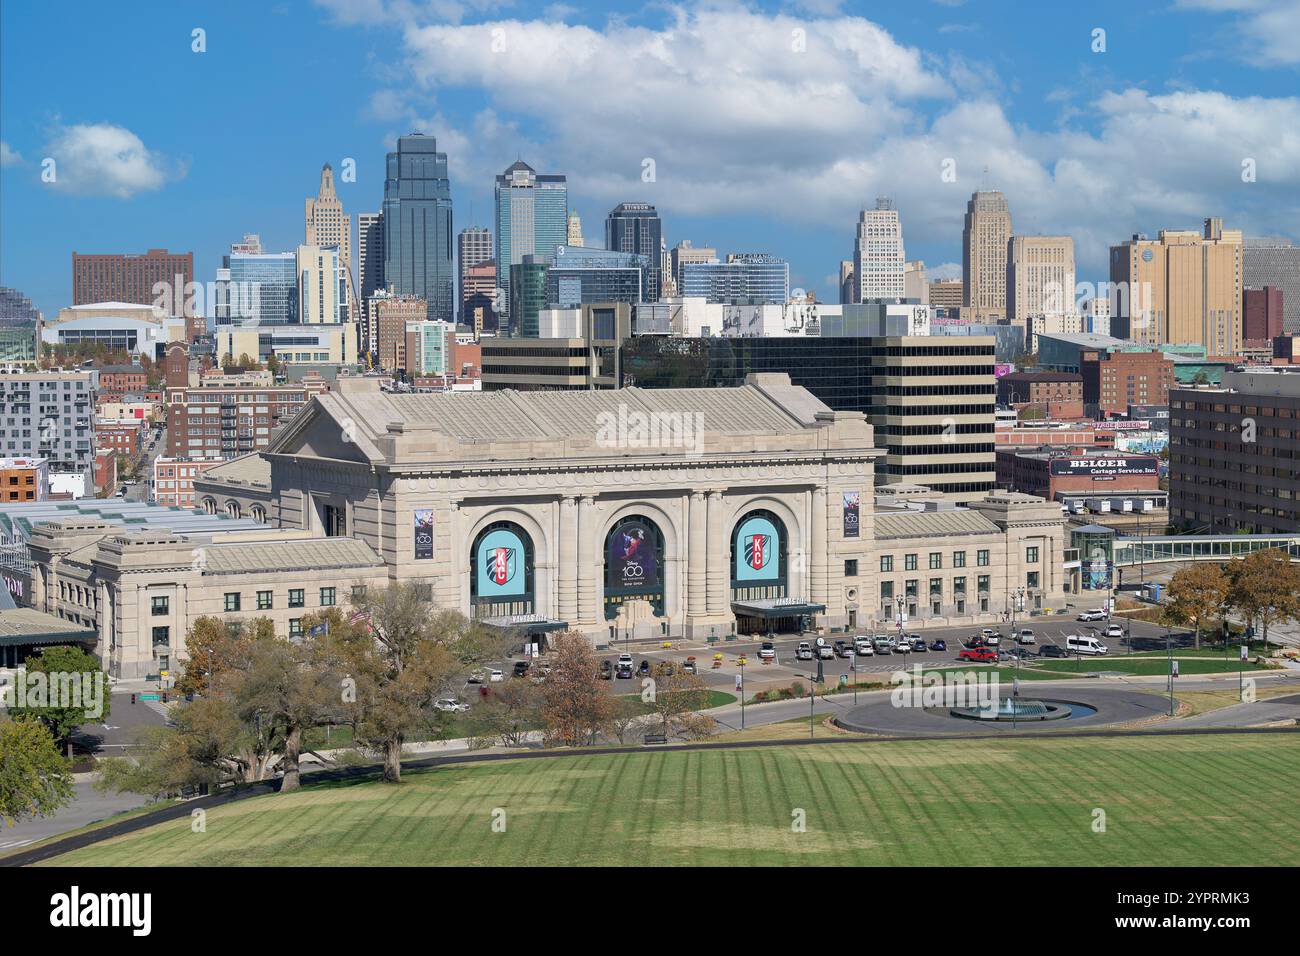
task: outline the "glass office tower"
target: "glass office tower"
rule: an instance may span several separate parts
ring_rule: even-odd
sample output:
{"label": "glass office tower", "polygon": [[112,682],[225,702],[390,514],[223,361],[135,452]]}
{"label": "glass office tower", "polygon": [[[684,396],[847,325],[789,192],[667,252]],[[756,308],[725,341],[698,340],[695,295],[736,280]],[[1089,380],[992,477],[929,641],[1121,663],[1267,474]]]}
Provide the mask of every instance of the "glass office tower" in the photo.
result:
{"label": "glass office tower", "polygon": [[642,301],[657,302],[660,297],[662,281],[662,222],[654,206],[646,203],[621,203],[609,213],[606,222],[606,248],[612,252],[631,253],[644,257],[647,261],[647,272]]}
{"label": "glass office tower", "polygon": [[567,181],[564,175],[538,174],[527,164],[519,160],[495,179],[495,209],[498,304],[503,311],[508,311],[512,266],[522,263],[525,256],[535,256],[539,261],[549,265],[553,262],[556,248],[566,245],[568,233]]}
{"label": "glass office tower", "polygon": [[789,299],[789,266],[786,260],[759,254],[733,254],[724,262],[695,262],[682,264],[680,294],[684,296],[704,296],[709,302],[743,304],[783,304]]}
{"label": "glass office tower", "polygon": [[538,313],[547,306],[547,265],[541,256],[527,255],[522,262],[510,266],[510,336],[536,338],[539,330]]}
{"label": "glass office tower", "polygon": [[426,300],[429,320],[455,321],[454,297],[452,207],[446,154],[437,151],[435,138],[421,133],[399,137],[397,151],[387,154],[383,207],[384,281],[395,293],[420,296]]}
{"label": "glass office tower", "polygon": [[214,287],[212,330],[223,327],[253,325],[284,325],[299,322],[297,259],[296,252],[272,254],[252,254],[234,253],[223,257],[223,268],[219,270]]}
{"label": "glass office tower", "polygon": [[650,261],[645,256],[587,247],[561,246],[556,249],[546,280],[546,304],[552,307],[571,308],[586,304],[617,302],[633,303],[647,301]]}

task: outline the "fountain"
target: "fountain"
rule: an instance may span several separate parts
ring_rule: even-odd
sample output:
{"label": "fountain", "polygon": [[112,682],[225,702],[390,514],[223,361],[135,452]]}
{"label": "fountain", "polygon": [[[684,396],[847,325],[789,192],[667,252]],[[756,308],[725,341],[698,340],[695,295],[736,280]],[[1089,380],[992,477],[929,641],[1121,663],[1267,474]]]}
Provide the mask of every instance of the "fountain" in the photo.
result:
{"label": "fountain", "polygon": [[955,717],[972,720],[1003,721],[1045,721],[1071,718],[1075,711],[1072,706],[1061,701],[1026,700],[1015,697],[1002,698],[996,707],[962,707],[950,709],[950,714]]}

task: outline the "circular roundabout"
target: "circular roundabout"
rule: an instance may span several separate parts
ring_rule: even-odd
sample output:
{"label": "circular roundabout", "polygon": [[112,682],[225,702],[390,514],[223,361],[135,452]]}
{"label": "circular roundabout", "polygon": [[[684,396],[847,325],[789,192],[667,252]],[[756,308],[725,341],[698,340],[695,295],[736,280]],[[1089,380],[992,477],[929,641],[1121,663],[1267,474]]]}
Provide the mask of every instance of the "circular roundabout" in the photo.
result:
{"label": "circular roundabout", "polygon": [[973,734],[1039,732],[1088,729],[1148,720],[1169,714],[1168,696],[1125,688],[1061,689],[1061,696],[1046,694],[983,697],[921,693],[923,689],[905,687],[896,689],[888,698],[848,709],[833,721],[838,727],[852,732],[896,736],[969,735]]}

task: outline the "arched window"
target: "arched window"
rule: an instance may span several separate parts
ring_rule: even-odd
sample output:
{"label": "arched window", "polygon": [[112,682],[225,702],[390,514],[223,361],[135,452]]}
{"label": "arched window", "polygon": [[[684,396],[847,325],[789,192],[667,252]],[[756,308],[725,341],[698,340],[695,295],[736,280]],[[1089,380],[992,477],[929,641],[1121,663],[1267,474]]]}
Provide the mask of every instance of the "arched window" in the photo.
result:
{"label": "arched window", "polygon": [[474,617],[480,618],[534,613],[534,550],[531,538],[523,528],[513,522],[501,521],[489,525],[478,534],[470,553],[471,604]]}
{"label": "arched window", "polygon": [[784,523],[777,515],[770,511],[759,509],[746,513],[734,526],[731,542],[731,583],[733,599],[747,600],[786,597],[788,583],[787,556],[788,537]]}
{"label": "arched window", "polygon": [[210,497],[205,497],[202,502],[202,505],[205,512],[210,515],[215,515],[217,512],[217,505],[216,500]]}
{"label": "arched window", "polygon": [[664,539],[659,527],[649,518],[639,515],[629,515],[618,520],[609,531],[604,546],[604,613],[606,621],[617,617],[619,606],[627,600],[638,599],[649,601],[658,617],[665,614],[664,587]]}
{"label": "arched window", "polygon": [[241,518],[241,508],[238,502],[234,501],[228,501],[225,510],[227,515],[232,518]]}
{"label": "arched window", "polygon": [[251,509],[251,515],[253,519],[259,523],[266,523],[266,513],[263,507],[260,505],[254,504]]}

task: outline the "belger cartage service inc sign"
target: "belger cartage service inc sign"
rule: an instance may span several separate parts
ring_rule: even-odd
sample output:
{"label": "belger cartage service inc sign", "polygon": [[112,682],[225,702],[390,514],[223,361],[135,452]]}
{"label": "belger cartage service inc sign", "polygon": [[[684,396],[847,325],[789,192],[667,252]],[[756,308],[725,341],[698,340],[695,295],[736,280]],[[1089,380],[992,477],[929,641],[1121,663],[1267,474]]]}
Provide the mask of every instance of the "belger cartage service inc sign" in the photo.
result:
{"label": "belger cartage service inc sign", "polygon": [[1158,459],[1154,457],[1137,456],[1136,457],[1102,458],[1070,458],[1052,459],[1050,473],[1057,476],[1109,477],[1131,475],[1151,475],[1158,474]]}

